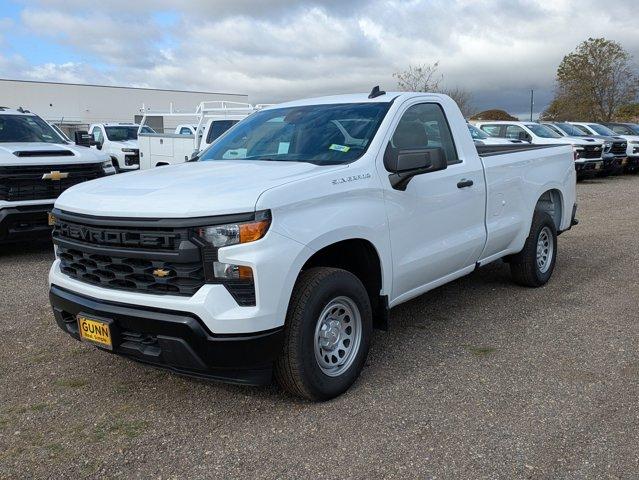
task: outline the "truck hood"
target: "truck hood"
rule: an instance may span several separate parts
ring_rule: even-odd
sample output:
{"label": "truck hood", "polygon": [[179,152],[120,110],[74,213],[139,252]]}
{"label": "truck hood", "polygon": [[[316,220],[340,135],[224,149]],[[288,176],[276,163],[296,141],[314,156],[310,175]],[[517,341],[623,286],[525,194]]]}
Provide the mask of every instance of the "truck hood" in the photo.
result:
{"label": "truck hood", "polygon": [[[64,165],[82,163],[95,163],[107,161],[108,157],[104,153],[85,147],[78,146],[74,144],[57,144],[38,142],[23,142],[18,143],[0,143],[0,165],[7,166],[34,165]],[[74,155],[64,154],[70,150]],[[55,155],[58,150],[61,155]]]}
{"label": "truck hood", "polygon": [[126,140],[124,141],[114,141],[110,142],[111,146],[114,148],[125,148],[138,149],[139,145],[138,140]]}
{"label": "truck hood", "polygon": [[116,175],[77,185],[64,192],[55,203],[56,208],[77,213],[101,216],[140,218],[188,218],[252,212],[260,195],[267,190],[280,185],[323,173],[348,168],[344,165],[332,166],[319,166],[302,162],[241,161],[215,161],[187,163],[173,166],[165,166],[143,171]]}

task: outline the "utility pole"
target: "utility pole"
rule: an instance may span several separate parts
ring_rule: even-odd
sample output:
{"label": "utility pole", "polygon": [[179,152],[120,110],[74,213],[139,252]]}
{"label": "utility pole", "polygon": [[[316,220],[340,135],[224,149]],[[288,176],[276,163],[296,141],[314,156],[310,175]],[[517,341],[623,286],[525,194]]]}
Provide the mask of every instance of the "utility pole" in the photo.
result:
{"label": "utility pole", "polygon": [[535,90],[531,89],[530,104],[530,120],[532,123],[533,119],[533,115],[534,99],[534,91]]}

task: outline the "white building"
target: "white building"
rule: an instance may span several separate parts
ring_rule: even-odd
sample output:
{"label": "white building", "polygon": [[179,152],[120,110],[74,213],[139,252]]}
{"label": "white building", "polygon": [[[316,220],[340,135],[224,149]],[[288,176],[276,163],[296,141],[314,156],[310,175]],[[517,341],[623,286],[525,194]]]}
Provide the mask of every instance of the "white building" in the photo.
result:
{"label": "white building", "polygon": [[[105,122],[135,122],[141,119],[141,111],[143,104],[148,111],[168,111],[172,102],[174,110],[192,112],[200,102],[222,100],[240,102],[248,102],[248,95],[241,94],[170,90],[113,86],[91,85],[0,79],[0,106],[13,108],[22,107],[35,113],[50,122],[59,125],[68,132],[85,129],[90,123]],[[147,123],[157,131],[172,130],[178,122],[183,123],[186,119],[149,117]]]}

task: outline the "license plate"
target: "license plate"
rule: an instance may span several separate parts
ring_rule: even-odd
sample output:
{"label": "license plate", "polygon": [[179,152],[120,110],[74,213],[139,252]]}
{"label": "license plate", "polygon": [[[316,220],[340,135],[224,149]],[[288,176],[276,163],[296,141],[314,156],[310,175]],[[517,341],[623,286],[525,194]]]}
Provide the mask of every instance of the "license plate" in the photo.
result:
{"label": "license plate", "polygon": [[48,215],[48,225],[50,226],[54,226],[55,224],[56,219],[53,213],[49,212]]}
{"label": "license plate", "polygon": [[595,170],[597,170],[601,169],[602,164],[600,163],[596,163],[595,166]]}
{"label": "license plate", "polygon": [[81,314],[77,316],[78,326],[81,340],[91,343],[110,350],[113,348],[110,327],[108,322],[87,317]]}

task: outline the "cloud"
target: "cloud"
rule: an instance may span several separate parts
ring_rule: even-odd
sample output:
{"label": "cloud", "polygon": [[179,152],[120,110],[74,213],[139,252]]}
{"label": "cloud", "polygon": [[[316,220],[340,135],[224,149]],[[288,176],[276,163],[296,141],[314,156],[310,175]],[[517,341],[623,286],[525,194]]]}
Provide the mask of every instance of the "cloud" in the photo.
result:
{"label": "cloud", "polygon": [[18,19],[3,29],[5,45],[12,29],[20,28],[32,35],[70,50],[77,58],[56,57],[37,63],[27,62],[19,47],[3,48],[4,56],[0,56],[0,75],[14,74],[28,78],[226,92],[248,93],[253,102],[272,102],[305,96],[369,90],[376,83],[391,91],[396,86],[392,74],[412,64],[440,62],[445,84],[472,90],[477,108],[497,106],[516,112],[526,112],[530,88],[537,89],[537,110],[541,110],[551,96],[555,70],[562,57],[589,36],[603,36],[621,42],[627,50],[639,58],[639,40],[633,18],[634,1],[619,0],[615,8],[598,0],[525,1],[521,0],[352,0],[272,0],[268,2],[244,0],[196,0],[177,4],[172,0],[108,1],[87,6],[84,0],[40,0],[25,7]]}

